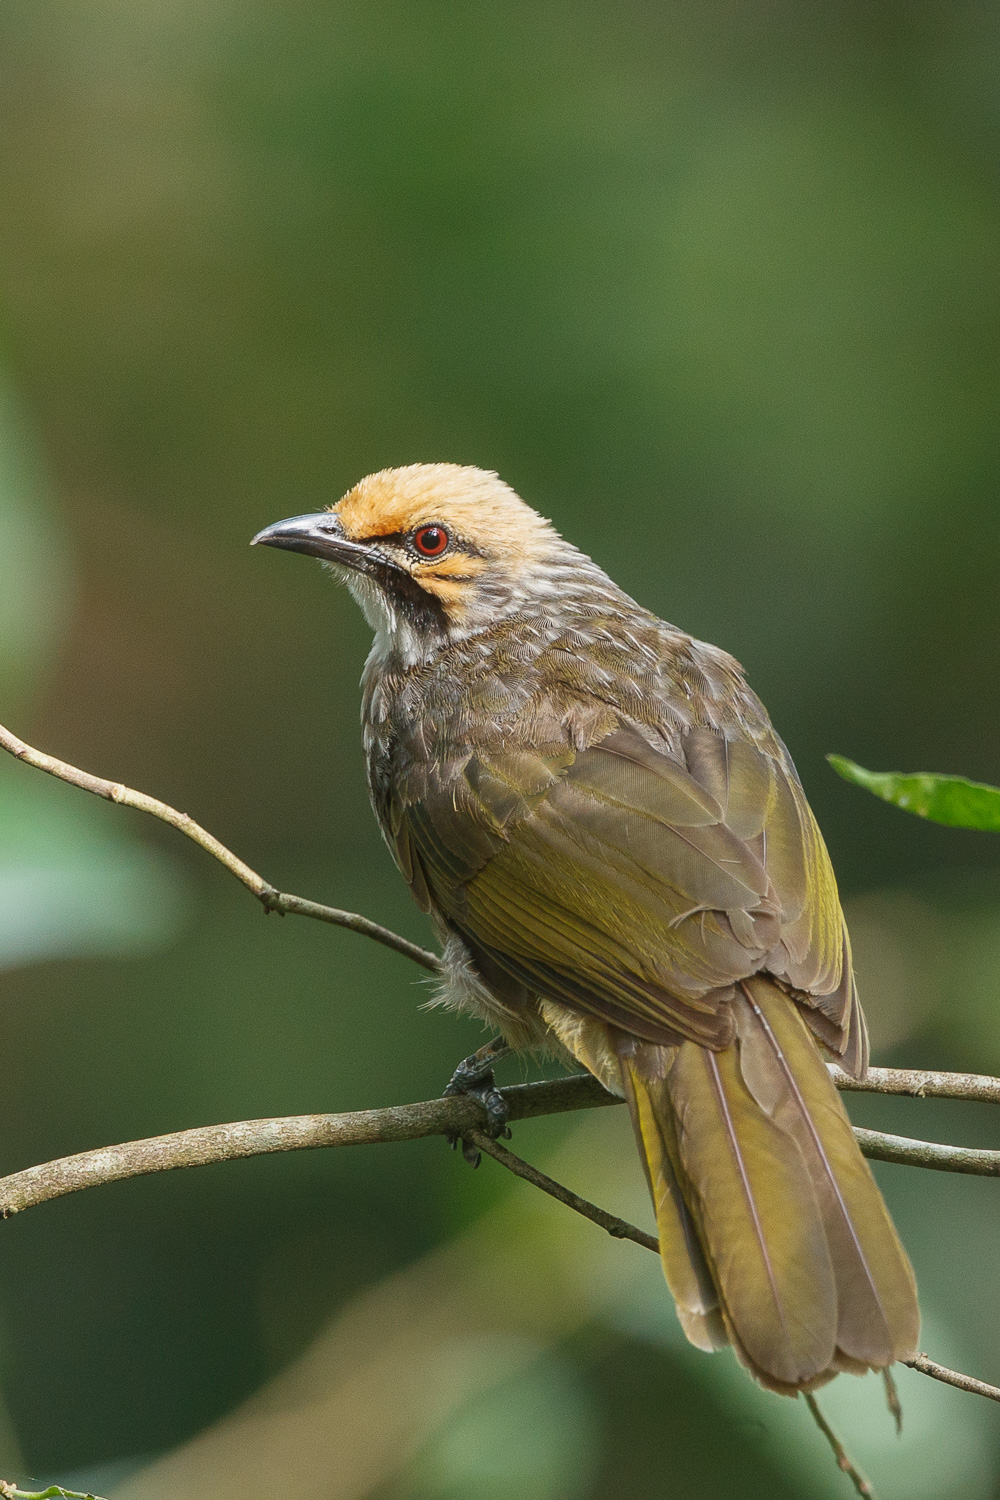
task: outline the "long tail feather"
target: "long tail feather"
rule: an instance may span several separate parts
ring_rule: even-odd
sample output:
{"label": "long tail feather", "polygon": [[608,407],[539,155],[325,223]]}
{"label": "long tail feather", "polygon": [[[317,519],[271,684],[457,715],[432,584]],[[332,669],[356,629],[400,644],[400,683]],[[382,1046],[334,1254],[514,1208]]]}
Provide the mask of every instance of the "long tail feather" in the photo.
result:
{"label": "long tail feather", "polygon": [[843,1370],[879,1369],[911,1354],[917,1345],[919,1322],[912,1271],[819,1052],[794,1002],[770,980],[759,976],[747,984],[735,1002],[737,1041],[715,1054],[691,1042],[669,1050],[634,1043],[620,1052],[621,1073],[656,1207],[664,1269],[688,1338],[705,1348],[727,1340],[763,1385],[787,1393],[813,1389]]}
{"label": "long tail feather", "polygon": [[867,1368],[881,1368],[915,1353],[920,1332],[914,1275],[870,1170],[859,1151],[847,1115],[801,1015],[776,986],[759,976],[745,985],[749,1012],[738,1013],[741,1073],[763,1107],[752,1080],[753,1057],[763,1053],[780,1076],[781,1090],[775,1118],[797,1143],[805,1160],[819,1201],[838,1285],[837,1348],[846,1362],[856,1361]]}
{"label": "long tail feather", "polygon": [[650,1090],[628,1065],[622,1067],[622,1079],[657,1217],[663,1269],[682,1326],[689,1341],[709,1353],[730,1343],[720,1310],[719,1297],[670,1158],[677,1153],[675,1140],[668,1146],[663,1133],[673,1124],[670,1116],[654,1109]]}

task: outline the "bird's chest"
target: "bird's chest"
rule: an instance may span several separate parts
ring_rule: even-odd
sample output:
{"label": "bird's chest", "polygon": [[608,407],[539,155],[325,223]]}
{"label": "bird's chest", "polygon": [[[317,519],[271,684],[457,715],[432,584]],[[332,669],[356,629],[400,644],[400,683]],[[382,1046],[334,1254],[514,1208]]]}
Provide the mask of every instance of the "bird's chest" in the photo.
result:
{"label": "bird's chest", "polygon": [[513,744],[522,738],[532,720],[532,705],[540,693],[539,673],[527,666],[514,673],[493,659],[488,662],[454,662],[432,673],[399,673],[378,669],[366,672],[362,713],[364,742],[370,791],[377,815],[385,822],[390,801],[419,802],[432,784],[439,787],[458,774],[472,756],[489,748]]}

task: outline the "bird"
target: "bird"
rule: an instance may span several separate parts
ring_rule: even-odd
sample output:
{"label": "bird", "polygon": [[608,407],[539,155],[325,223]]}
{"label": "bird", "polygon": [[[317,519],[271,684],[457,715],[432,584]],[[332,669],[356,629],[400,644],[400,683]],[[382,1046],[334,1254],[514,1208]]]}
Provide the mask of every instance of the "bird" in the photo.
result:
{"label": "bird", "polygon": [[841,1372],[881,1371],[916,1354],[920,1319],[914,1273],[831,1079],[826,1058],[863,1079],[870,1050],[832,863],[791,758],[735,658],[645,610],[494,473],[458,463],[418,463],[369,474],[328,509],[266,526],[253,542],[317,557],[349,588],[374,633],[362,680],[362,727],[371,802],[391,854],[442,943],[442,1003],[480,1018],[499,1034],[458,1067],[449,1089],[478,1091],[495,1135],[505,1124],[492,1066],[507,1050],[544,1051],[583,1067],[628,1105],[654,1206],[664,1275],[686,1338],[706,1352],[728,1345],[762,1387],[788,1396],[812,1392]]}

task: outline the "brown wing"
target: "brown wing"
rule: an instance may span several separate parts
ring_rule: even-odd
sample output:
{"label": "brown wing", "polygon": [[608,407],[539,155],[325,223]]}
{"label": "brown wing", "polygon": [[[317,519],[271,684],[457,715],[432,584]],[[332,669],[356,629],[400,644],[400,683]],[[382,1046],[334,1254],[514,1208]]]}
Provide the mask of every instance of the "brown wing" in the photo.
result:
{"label": "brown wing", "polygon": [[696,726],[683,737],[678,757],[654,749],[638,728],[623,723],[598,743],[575,755],[568,749],[547,754],[507,750],[414,774],[386,814],[397,857],[419,898],[442,914],[473,950],[520,984],[652,1041],[673,1042],[688,1038],[717,1049],[732,1040],[732,985],[765,969],[800,995],[816,1034],[854,1070],[864,1066],[866,1050],[836,886],[828,856],[791,763],[777,740],[764,749],[743,737]]}

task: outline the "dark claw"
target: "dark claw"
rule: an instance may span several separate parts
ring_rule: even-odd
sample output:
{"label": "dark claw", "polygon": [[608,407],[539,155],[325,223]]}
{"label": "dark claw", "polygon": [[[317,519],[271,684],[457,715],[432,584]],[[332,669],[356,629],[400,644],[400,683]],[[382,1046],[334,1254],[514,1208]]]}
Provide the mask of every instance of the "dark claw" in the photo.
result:
{"label": "dark claw", "polygon": [[472,1141],[460,1140],[458,1136],[448,1134],[445,1138],[452,1151],[456,1150],[461,1145],[462,1155],[465,1161],[475,1170],[481,1164],[481,1153]]}

